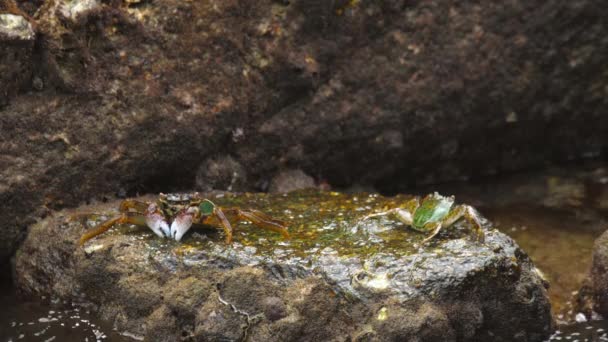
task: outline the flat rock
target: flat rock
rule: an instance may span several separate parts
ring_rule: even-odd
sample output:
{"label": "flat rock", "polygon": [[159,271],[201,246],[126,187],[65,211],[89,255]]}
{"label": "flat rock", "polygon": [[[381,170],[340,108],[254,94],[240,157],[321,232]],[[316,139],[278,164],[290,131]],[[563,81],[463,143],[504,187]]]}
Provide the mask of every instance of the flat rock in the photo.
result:
{"label": "flat rock", "polygon": [[[407,228],[387,216],[360,221],[367,214],[402,204],[408,196],[387,198],[372,194],[345,194],[307,190],[281,195],[216,193],[208,195],[217,205],[259,209],[275,217],[289,221],[291,238],[284,241],[278,234],[260,229],[246,222],[236,224],[235,242],[225,245],[220,229],[192,228],[180,243],[156,237],[149,229],[130,226],[118,226],[79,247],[76,242],[85,230],[117,214],[118,203],[114,202],[59,212],[31,227],[29,236],[16,255],[15,270],[17,286],[28,294],[54,296],[95,305],[102,317],[112,322],[119,331],[156,340],[173,340],[179,337],[192,337],[197,340],[235,340],[266,341],[311,340],[393,341],[410,339],[452,341],[458,340],[541,341],[552,331],[552,318],[543,280],[526,254],[507,236],[493,229],[488,221],[484,221],[485,243],[476,242],[468,223],[461,222],[439,234],[430,244],[421,245],[424,235]],[[141,200],[155,200],[152,195]]]}

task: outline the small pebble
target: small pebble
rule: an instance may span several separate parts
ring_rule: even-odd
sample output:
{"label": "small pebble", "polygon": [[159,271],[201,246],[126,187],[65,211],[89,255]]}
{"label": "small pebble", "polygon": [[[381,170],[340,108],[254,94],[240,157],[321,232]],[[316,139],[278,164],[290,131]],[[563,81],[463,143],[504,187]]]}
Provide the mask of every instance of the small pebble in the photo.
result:
{"label": "small pebble", "polygon": [[582,313],[577,313],[575,317],[575,321],[579,323],[586,322],[587,322],[587,320],[586,316]]}

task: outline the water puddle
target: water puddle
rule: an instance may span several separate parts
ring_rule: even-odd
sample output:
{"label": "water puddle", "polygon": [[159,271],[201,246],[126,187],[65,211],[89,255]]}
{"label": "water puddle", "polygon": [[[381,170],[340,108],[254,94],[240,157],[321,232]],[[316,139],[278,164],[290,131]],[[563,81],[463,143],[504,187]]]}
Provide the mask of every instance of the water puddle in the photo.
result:
{"label": "water puddle", "polygon": [[0,302],[2,306],[0,313],[0,342],[12,342],[25,341],[40,342],[83,341],[87,342],[110,341],[134,341],[120,335],[109,327],[107,323],[92,315],[90,311],[84,307],[63,302],[44,298],[39,301],[24,301],[19,299],[10,285],[5,283],[0,285]]}
{"label": "water puddle", "polygon": [[600,321],[595,321],[584,323],[577,323],[565,326],[560,326],[558,330],[554,333],[548,341],[578,342],[595,342],[608,341],[608,323],[605,319]]}
{"label": "water puddle", "polygon": [[483,210],[485,214],[495,223],[496,227],[516,240],[521,247],[527,252],[550,283],[549,294],[556,319],[558,323],[566,323],[573,322],[577,313],[574,309],[572,302],[587,275],[591,265],[591,256],[594,239],[598,236],[598,232],[587,230],[585,223],[575,216],[569,213],[545,208],[534,208],[518,206]]}

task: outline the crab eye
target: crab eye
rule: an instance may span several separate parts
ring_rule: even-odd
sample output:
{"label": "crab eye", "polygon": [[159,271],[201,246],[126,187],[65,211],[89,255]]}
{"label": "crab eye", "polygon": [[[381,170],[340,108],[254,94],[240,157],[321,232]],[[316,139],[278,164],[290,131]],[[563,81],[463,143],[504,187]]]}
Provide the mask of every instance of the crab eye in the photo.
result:
{"label": "crab eye", "polygon": [[158,208],[156,204],[152,203],[148,206],[147,211],[148,213],[152,213],[156,212],[156,211]]}
{"label": "crab eye", "polygon": [[203,200],[199,206],[199,210],[201,214],[207,216],[213,214],[215,205],[210,201],[208,200]]}

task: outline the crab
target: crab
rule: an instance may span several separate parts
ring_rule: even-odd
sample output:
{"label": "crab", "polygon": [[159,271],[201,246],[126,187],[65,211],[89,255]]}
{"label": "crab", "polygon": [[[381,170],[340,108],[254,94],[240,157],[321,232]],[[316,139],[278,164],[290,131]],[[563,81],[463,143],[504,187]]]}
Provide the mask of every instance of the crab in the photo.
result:
{"label": "crab", "polygon": [[483,242],[485,237],[482,227],[481,218],[475,209],[468,205],[454,205],[455,197],[453,196],[445,197],[436,192],[421,199],[419,197],[415,197],[408,201],[401,207],[391,209],[387,211],[376,213],[365,216],[361,221],[374,217],[392,215],[400,221],[415,230],[424,233],[431,233],[422,241],[423,245],[432,239],[444,228],[448,228],[461,219],[467,220],[475,230],[476,241]]}
{"label": "crab", "polygon": [[189,194],[165,194],[161,193],[156,201],[150,202],[145,202],[129,199],[122,201],[119,207],[121,214],[102,223],[91,231],[84,234],[79,241],[81,245],[92,238],[105,232],[115,225],[127,223],[150,228],[157,236],[171,238],[179,242],[192,225],[209,225],[223,228],[225,235],[226,244],[231,244],[234,230],[230,222],[246,220],[259,227],[279,233],[285,238],[289,238],[286,223],[254,209],[222,208],[214,204],[211,200],[200,197],[199,193]]}

